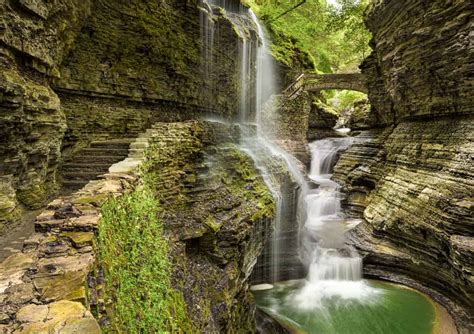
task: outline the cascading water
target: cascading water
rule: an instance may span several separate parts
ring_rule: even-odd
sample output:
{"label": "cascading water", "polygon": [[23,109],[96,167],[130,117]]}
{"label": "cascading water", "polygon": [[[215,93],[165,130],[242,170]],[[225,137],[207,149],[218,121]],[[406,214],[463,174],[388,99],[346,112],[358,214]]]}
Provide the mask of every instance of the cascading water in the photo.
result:
{"label": "cascading water", "polygon": [[356,250],[345,244],[345,232],[354,227],[359,222],[354,220],[347,220],[341,210],[341,195],[338,184],[331,180],[332,170],[340,151],[347,149],[351,145],[352,139],[348,138],[327,139],[314,142],[310,144],[312,158],[309,179],[319,187],[309,191],[304,195],[304,202],[306,210],[306,219],[301,232],[301,255],[309,269],[306,283],[303,288],[294,295],[294,301],[300,308],[308,308],[323,307],[325,298],[339,297],[343,299],[364,298],[376,293],[374,289],[365,284],[362,278],[362,260]]}
{"label": "cascading water", "polygon": [[[277,91],[274,73],[274,61],[269,50],[269,45],[263,28],[254,13],[250,10],[240,5],[238,1],[210,0],[205,2],[204,8],[209,8],[204,11],[207,20],[213,20],[213,8],[218,6],[224,9],[227,19],[232,22],[235,30],[239,35],[239,60],[237,69],[240,75],[240,88],[239,115],[238,120],[241,130],[241,139],[240,148],[251,156],[260,172],[273,194],[277,205],[274,223],[275,228],[272,236],[271,265],[270,280],[275,281],[280,280],[280,234],[282,222],[291,216],[297,201],[297,192],[288,188],[283,189],[281,175],[276,175],[270,166],[274,161],[279,160],[286,164],[297,183],[304,184],[303,177],[296,164],[293,157],[268,140],[266,134],[262,131],[261,120],[261,114],[265,104]],[[204,24],[202,31],[202,39],[204,45],[215,42],[212,36],[218,36],[217,27],[213,24]],[[206,58],[213,55],[205,50],[202,54],[205,63],[204,72],[208,71],[210,61]],[[249,30],[256,30],[257,36]]]}
{"label": "cascading water", "polygon": [[[313,158],[311,171],[309,176],[312,182],[319,184],[319,188],[311,190],[310,184],[303,176],[295,158],[268,139],[275,137],[268,133],[269,126],[262,129],[262,113],[265,103],[277,92],[274,73],[274,62],[269,49],[269,44],[262,26],[254,13],[235,1],[217,0],[204,0],[202,21],[203,57],[206,76],[212,69],[212,52],[216,27],[213,18],[213,8],[218,6],[225,10],[229,19],[240,36],[239,47],[240,58],[238,71],[240,72],[240,111],[238,119],[242,130],[241,148],[253,158],[277,201],[277,207],[272,246],[272,281],[278,281],[280,268],[280,237],[282,221],[287,218],[292,204],[287,201],[298,202],[299,220],[306,218],[301,232],[302,258],[309,268],[308,284],[318,284],[324,281],[355,281],[361,279],[361,261],[354,251],[344,246],[344,234],[346,227],[340,206],[340,195],[337,184],[330,180],[330,171],[338,152],[350,145],[350,139],[338,139],[321,141],[311,144]],[[296,192],[293,197],[285,200],[281,182],[269,168],[269,160],[279,157],[286,165],[293,178],[300,186],[299,201]],[[254,23],[258,36],[257,41],[242,22],[249,21]],[[255,94],[250,94],[253,88]]]}

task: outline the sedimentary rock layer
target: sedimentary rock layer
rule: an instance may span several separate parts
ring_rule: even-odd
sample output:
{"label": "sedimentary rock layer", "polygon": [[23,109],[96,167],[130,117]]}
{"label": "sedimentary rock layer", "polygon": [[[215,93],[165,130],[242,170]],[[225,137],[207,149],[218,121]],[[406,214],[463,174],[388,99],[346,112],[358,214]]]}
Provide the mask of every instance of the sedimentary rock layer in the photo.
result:
{"label": "sedimentary rock layer", "polygon": [[373,35],[373,53],[361,67],[368,80],[370,101],[376,112],[375,118],[380,129],[365,131],[356,137],[354,146],[342,155],[335,168],[334,176],[347,193],[346,208],[350,214],[364,218],[364,222],[352,233],[351,239],[363,253],[366,275],[399,281],[425,289],[447,306],[456,318],[461,333],[472,331],[474,302],[474,283],[472,255],[474,250],[473,216],[474,171],[472,162],[474,151],[473,136],[474,132],[472,91],[473,87],[472,73],[474,64],[472,40],[472,25],[473,3],[468,1],[406,1],[383,0],[372,3],[366,22]]}
{"label": "sedimentary rock layer", "polygon": [[[0,54],[0,136],[4,139],[0,144],[0,233],[19,219],[20,207],[37,208],[43,206],[58,187],[56,177],[58,164],[92,140],[133,136],[157,121],[183,120],[210,112],[230,118],[238,112],[239,80],[238,48],[239,34],[235,24],[240,24],[248,37],[257,39],[253,22],[242,22],[218,10],[211,19],[204,14],[205,10],[197,0],[183,1],[174,0],[160,1],[58,1],[54,2],[17,0],[0,3],[1,39]],[[201,38],[203,19],[216,28],[212,45],[206,45]],[[203,53],[209,54],[208,59],[203,59]]]}
{"label": "sedimentary rock layer", "polygon": [[366,23],[373,35],[372,46],[374,51],[362,66],[362,71],[368,79],[370,102],[378,112],[379,124],[388,124],[416,116],[431,117],[441,115],[467,114],[474,112],[474,100],[472,94],[474,83],[472,76],[474,69],[474,47],[472,40],[474,5],[472,1],[450,0],[417,1],[377,0],[371,4]]}
{"label": "sedimentary rock layer", "polygon": [[229,332],[234,330],[248,333],[255,332],[253,300],[248,290],[249,278],[269,231],[274,211],[273,198],[248,156],[239,151],[233,142],[239,137],[238,128],[232,125],[213,124],[194,121],[181,123],[158,123],[141,135],[132,143],[129,158],[112,166],[102,180],[92,181],[73,195],[55,199],[37,218],[35,224],[36,233],[24,242],[23,252],[12,256],[0,264],[0,331],[27,333],[58,330],[74,330],[86,333],[100,333],[100,327],[88,309],[93,308],[101,317],[106,314],[102,297],[104,287],[99,275],[90,273],[93,268],[100,268],[94,244],[95,233],[100,226],[100,207],[110,198],[131,190],[140,182],[141,172],[155,173],[157,181],[154,186],[162,207],[160,217],[170,241],[173,265],[173,287],[182,291],[196,332]]}
{"label": "sedimentary rock layer", "polygon": [[51,78],[59,75],[58,66],[78,31],[82,22],[89,12],[90,1],[60,1],[54,4],[45,2],[19,1],[4,1],[0,5],[2,28],[0,34],[0,135],[1,139],[0,148],[0,232],[12,222],[19,218],[20,203],[32,208],[41,207],[56,188],[56,169],[59,161],[61,139],[65,130],[65,118],[60,106],[59,99],[50,86]]}
{"label": "sedimentary rock layer", "polygon": [[275,207],[271,194],[249,158],[237,149],[234,142],[238,137],[238,127],[216,123],[187,122],[183,123],[160,123],[155,126],[154,144],[150,145],[148,169],[157,174],[156,190],[161,202],[163,213],[161,217],[166,233],[172,241],[172,259],[175,264],[173,278],[177,289],[182,290],[194,325],[197,332],[254,332],[255,328],[253,316],[254,304],[248,288],[250,275],[270,230]]}
{"label": "sedimentary rock layer", "polygon": [[357,137],[354,145],[342,155],[335,168],[334,178],[344,185],[344,189],[347,194],[346,207],[353,216],[362,216],[365,221],[354,233],[353,239],[365,256],[365,272],[379,277],[383,271],[389,277],[391,273],[406,276],[444,295],[460,306],[451,306],[467,324],[473,305],[474,279],[473,274],[472,254],[474,249],[472,191],[474,187],[474,171],[472,166],[474,118],[464,117],[414,121],[401,123],[396,128],[364,132]]}

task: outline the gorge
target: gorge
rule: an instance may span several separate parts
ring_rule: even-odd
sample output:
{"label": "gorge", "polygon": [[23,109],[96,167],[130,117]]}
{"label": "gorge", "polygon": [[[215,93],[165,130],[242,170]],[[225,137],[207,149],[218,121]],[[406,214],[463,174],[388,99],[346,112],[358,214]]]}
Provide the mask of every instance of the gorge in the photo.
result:
{"label": "gorge", "polygon": [[[473,4],[469,1],[372,0],[363,16],[371,37],[371,52],[360,65],[360,72],[347,65],[345,70],[324,71],[326,60],[305,49],[300,35],[291,36],[288,25],[277,26],[275,18],[267,16],[271,8],[288,8],[279,2],[226,0],[147,1],[97,0],[11,0],[0,2],[0,249],[0,333],[396,333],[470,333],[474,331],[473,138]],[[328,107],[327,89],[347,89],[367,93],[368,101],[358,100],[342,113]],[[307,2],[344,19],[345,8],[314,0]],[[306,15],[313,26],[321,25],[301,5],[285,16],[287,21]],[[350,1],[356,9],[366,2]],[[277,29],[289,29],[287,36]]]}

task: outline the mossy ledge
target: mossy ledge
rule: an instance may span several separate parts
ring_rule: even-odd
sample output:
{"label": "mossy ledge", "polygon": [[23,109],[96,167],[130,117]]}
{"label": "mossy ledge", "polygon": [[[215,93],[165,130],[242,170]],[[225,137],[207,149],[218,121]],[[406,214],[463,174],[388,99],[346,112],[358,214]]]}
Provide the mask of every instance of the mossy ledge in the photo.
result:
{"label": "mossy ledge", "polygon": [[[0,300],[10,306],[1,314],[0,330],[34,333],[60,327],[65,331],[74,328],[85,333],[114,332],[226,332],[234,330],[247,333],[255,332],[253,299],[248,289],[248,280],[269,231],[275,208],[273,198],[249,157],[239,151],[234,143],[239,137],[238,126],[191,121],[175,123],[158,123],[135,139],[144,149],[132,151],[128,158],[112,166],[102,179],[90,182],[72,195],[56,199],[36,218],[34,235],[24,242],[23,253],[15,254],[0,265]],[[44,316],[23,316],[33,309]]]}

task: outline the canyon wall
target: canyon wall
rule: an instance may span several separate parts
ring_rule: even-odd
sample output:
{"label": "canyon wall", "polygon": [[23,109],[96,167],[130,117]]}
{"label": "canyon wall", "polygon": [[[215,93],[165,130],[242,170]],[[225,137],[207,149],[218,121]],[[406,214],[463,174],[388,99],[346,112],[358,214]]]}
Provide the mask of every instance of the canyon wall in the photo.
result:
{"label": "canyon wall", "polygon": [[[128,158],[112,166],[109,173],[98,180],[92,181],[75,193],[57,198],[35,219],[35,233],[24,242],[22,252],[13,255],[0,264],[0,332],[11,333],[67,332],[100,333],[102,329],[132,331],[137,328],[126,321],[134,317],[121,318],[124,309],[129,313],[143,315],[140,305],[149,304],[153,297],[143,300],[144,295],[159,294],[162,282],[154,280],[139,270],[148,264],[127,262],[120,270],[121,277],[110,277],[109,271],[117,266],[117,251],[131,255],[149,242],[154,244],[166,235],[167,252],[172,262],[170,272],[163,273],[172,286],[183,298],[184,306],[174,318],[185,317],[189,332],[255,332],[253,299],[248,289],[250,275],[270,231],[275,208],[274,201],[269,190],[248,156],[239,150],[236,144],[240,136],[238,126],[196,121],[171,123],[156,123],[136,139]],[[159,215],[154,220],[147,217],[148,212],[134,212],[129,194],[146,191],[146,186],[152,189],[142,201],[152,201]],[[143,229],[137,229],[136,216],[154,234],[151,240],[143,236]],[[130,286],[126,275],[143,278],[141,286]],[[117,291],[131,289],[131,295],[123,301]],[[153,261],[154,252],[147,258],[143,252],[138,257]],[[128,220],[120,215],[125,205]],[[158,264],[154,271],[164,269]],[[147,331],[163,329],[148,327]],[[171,305],[177,313],[178,305]],[[144,319],[143,323],[150,324],[149,319]],[[158,313],[161,306],[155,305]],[[163,323],[170,319],[160,319]]]}
{"label": "canyon wall", "polygon": [[56,172],[60,157],[61,140],[66,129],[65,117],[59,98],[50,85],[53,78],[59,76],[59,65],[70,48],[85,18],[90,12],[90,1],[59,1],[55,4],[45,1],[22,1],[4,1],[0,4],[1,20],[0,39],[0,135],[2,139],[0,143],[0,234],[10,223],[19,219],[21,207],[20,203],[30,208],[42,207],[49,196],[57,189]]}
{"label": "canyon wall", "polygon": [[[239,79],[239,33],[235,28],[236,20],[223,12],[216,12],[213,19],[216,31],[210,59],[203,60],[214,64],[206,76],[201,52],[205,45],[201,38],[204,10],[198,0],[136,1],[61,1],[57,2],[20,0],[1,2],[0,57],[0,137],[0,234],[20,219],[23,208],[35,209],[43,206],[60,187],[57,172],[59,165],[92,140],[135,136],[154,122],[191,119],[209,114],[229,118],[238,113]],[[248,34],[256,35],[253,26],[244,22]]]}
{"label": "canyon wall", "polygon": [[183,293],[189,315],[195,332],[216,333],[229,333],[233,332],[250,333],[255,332],[254,312],[255,308],[252,295],[248,289],[250,277],[257,259],[270,232],[275,210],[275,205],[272,195],[249,157],[238,149],[239,130],[238,126],[216,123],[187,122],[183,123],[160,123],[154,127],[156,145],[150,147],[148,170],[155,173],[158,181],[155,185],[162,211],[160,218],[171,241],[171,256],[173,264],[173,285]]}
{"label": "canyon wall", "polygon": [[[109,136],[125,136],[156,121],[191,119],[206,113],[228,117],[236,114],[239,107],[239,63],[239,36],[232,20],[223,12],[216,14],[212,21],[216,28],[211,46],[201,40],[207,19],[205,9],[200,7],[199,1],[105,1],[95,1],[92,14],[83,24],[81,30],[60,69],[61,77],[55,81],[54,87],[59,93],[68,124],[65,140],[66,145],[74,144],[86,135],[101,138]],[[207,53],[209,59],[203,59],[203,53]],[[211,48],[203,52],[203,48]]]}
{"label": "canyon wall", "polygon": [[366,275],[402,282],[425,290],[448,307],[456,318],[461,332],[472,331],[474,300],[473,257],[474,253],[473,210],[474,169],[472,162],[474,151],[474,100],[472,96],[474,63],[472,39],[473,24],[472,19],[474,5],[468,1],[433,1],[427,2],[386,0],[373,2],[367,17],[367,24],[373,35],[372,44],[374,51],[361,67],[369,82],[369,98],[376,112],[379,127],[362,132],[355,139],[355,144],[342,155],[335,168],[334,178],[342,184],[347,196],[344,204],[351,215],[363,217],[364,221],[352,232],[351,239],[364,255],[364,270]]}

